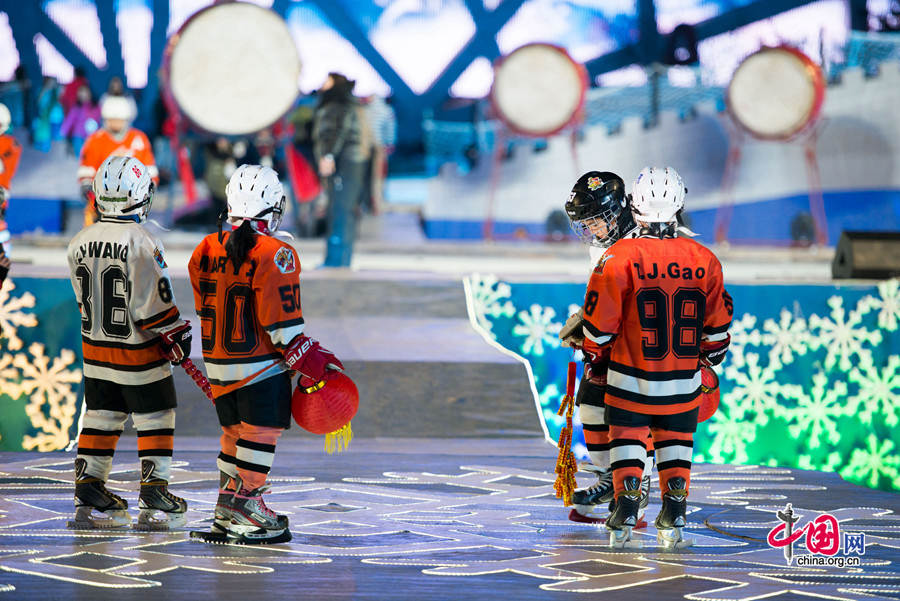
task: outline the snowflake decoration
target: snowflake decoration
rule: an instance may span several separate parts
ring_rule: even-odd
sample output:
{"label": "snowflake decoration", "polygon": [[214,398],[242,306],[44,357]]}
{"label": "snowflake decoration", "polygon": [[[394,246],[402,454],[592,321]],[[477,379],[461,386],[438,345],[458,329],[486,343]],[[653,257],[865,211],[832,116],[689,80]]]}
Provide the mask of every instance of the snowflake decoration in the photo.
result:
{"label": "snowflake decoration", "polygon": [[809,350],[809,333],[805,319],[796,317],[788,310],[783,307],[778,322],[772,319],[767,319],[763,324],[761,339],[763,344],[771,347],[769,351],[769,363],[777,368],[792,363],[795,355],[803,355]]}
{"label": "snowflake decoration", "polygon": [[822,444],[823,435],[827,437],[827,441],[833,445],[838,443],[841,437],[837,427],[837,419],[848,414],[846,405],[847,385],[842,381],[837,381],[829,387],[828,376],[820,371],[813,376],[813,386],[810,395],[799,386],[792,389],[792,395],[798,401],[795,407],[783,409],[781,413],[789,423],[788,429],[792,437],[797,438],[807,434],[807,448],[818,449]]}
{"label": "snowflake decoration", "polygon": [[22,348],[23,342],[17,335],[17,327],[35,327],[38,322],[36,317],[32,314],[21,312],[22,309],[35,307],[35,297],[27,292],[20,297],[11,297],[10,292],[16,288],[11,280],[7,279],[0,288],[0,337],[6,340],[8,349],[14,351]]}
{"label": "snowflake decoration", "polygon": [[728,363],[736,367],[741,367],[745,365],[745,348],[748,346],[754,346],[758,347],[762,345],[762,337],[760,331],[755,329],[757,318],[750,314],[744,314],[742,318],[733,321],[729,330],[731,340],[728,351]]}
{"label": "snowflake decoration", "polygon": [[71,350],[63,349],[59,357],[53,358],[52,365],[49,357],[44,354],[44,346],[36,342],[29,346],[28,351],[33,356],[33,362],[23,353],[16,355],[12,364],[21,371],[23,378],[19,385],[20,392],[30,397],[25,410],[31,421],[32,425],[42,431],[36,436],[25,436],[22,443],[23,448],[27,450],[52,451],[65,448],[69,441],[68,431],[74,420],[77,399],[71,385],[81,381],[81,371],[77,369],[71,370],[65,368],[75,362],[75,355]]}
{"label": "snowflake decoration", "polygon": [[555,383],[550,383],[538,395],[542,413],[546,424],[551,431],[557,432],[566,425],[566,417],[557,415],[557,413],[563,394]]}
{"label": "snowflake decoration", "polygon": [[733,364],[726,368],[724,374],[736,384],[732,390],[722,395],[722,402],[734,409],[736,420],[743,420],[747,412],[755,413],[754,422],[761,426],[766,426],[771,415],[778,415],[781,410],[781,405],[778,401],[779,397],[795,397],[800,394],[793,385],[779,383],[775,378],[776,367],[771,364],[760,368],[758,353],[746,353],[745,369],[739,369]]}
{"label": "snowflake decoration", "polygon": [[827,353],[824,365],[829,370],[838,365],[842,371],[849,371],[852,365],[850,359],[855,353],[861,361],[871,360],[871,350],[863,348],[863,344],[876,345],[880,344],[882,337],[880,330],[870,331],[862,326],[862,318],[868,311],[862,301],[859,310],[851,310],[848,315],[843,305],[843,297],[833,296],[826,302],[831,308],[830,319],[812,315],[809,320],[810,330],[818,330],[818,335],[811,337],[811,347],[816,349],[824,347]]}
{"label": "snowflake decoration", "polygon": [[900,423],[900,405],[897,401],[900,390],[900,356],[892,355],[888,357],[888,364],[884,367],[876,367],[870,357],[861,360],[859,365],[853,368],[849,374],[849,380],[859,385],[858,393],[849,399],[848,411],[857,416],[864,424],[871,425],[875,414],[881,412],[885,417],[885,423],[892,427]]}
{"label": "snowflake decoration", "polygon": [[512,335],[526,337],[521,346],[522,354],[531,354],[538,356],[544,355],[544,344],[552,348],[557,348],[561,345],[558,335],[562,327],[561,323],[552,321],[556,314],[555,310],[550,307],[542,307],[537,304],[533,304],[528,311],[520,311],[517,316],[520,323],[512,328]]}
{"label": "snowflake decoration", "polygon": [[699,455],[696,461],[712,461],[722,463],[732,462],[741,463],[748,461],[747,445],[756,440],[756,423],[752,421],[744,421],[742,413],[736,411],[733,415],[729,414],[735,408],[722,405],[709,422],[707,428],[713,439],[708,449],[708,454],[701,459]]}
{"label": "snowflake decoration", "polygon": [[900,457],[894,451],[894,442],[889,439],[881,439],[874,434],[870,434],[866,440],[867,449],[854,449],[849,463],[840,472],[841,476],[848,481],[864,484],[873,488],[877,488],[882,477],[893,483],[897,482],[900,477]]}
{"label": "snowflake decoration", "polygon": [[840,465],[844,462],[843,458],[839,452],[835,451],[827,455],[824,460],[818,461],[814,461],[811,455],[799,455],[796,467],[806,470],[813,470],[831,472],[835,472]]}
{"label": "snowflake decoration", "polygon": [[867,312],[874,309],[879,311],[878,316],[878,326],[892,332],[897,330],[898,326],[898,317],[900,317],[900,279],[891,279],[879,283],[877,287],[880,295],[880,300],[870,296],[865,297],[860,303],[862,312]]}
{"label": "snowflake decoration", "polygon": [[510,299],[511,291],[509,284],[499,282],[496,276],[491,275],[483,276],[474,273],[469,279],[474,317],[477,324],[490,334],[493,339],[497,336],[492,332],[493,322],[487,318],[512,317],[516,311]]}

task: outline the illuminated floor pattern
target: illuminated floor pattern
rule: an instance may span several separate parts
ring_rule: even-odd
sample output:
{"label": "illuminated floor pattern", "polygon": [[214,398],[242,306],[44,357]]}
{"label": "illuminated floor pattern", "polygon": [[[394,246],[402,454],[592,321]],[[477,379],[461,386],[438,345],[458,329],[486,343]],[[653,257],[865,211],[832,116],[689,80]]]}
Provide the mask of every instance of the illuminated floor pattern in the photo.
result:
{"label": "illuminated floor pattern", "polygon": [[[605,528],[568,521],[568,511],[551,495],[553,448],[537,441],[361,441],[342,456],[325,456],[318,445],[297,440],[282,446],[277,456],[269,505],[290,516],[293,542],[269,547],[210,546],[187,540],[187,531],[151,534],[130,531],[76,532],[64,528],[72,513],[71,454],[0,453],[0,599],[120,599],[148,595],[168,599],[526,599],[573,599],[572,593],[623,593],[629,599],[749,600],[763,598],[900,599],[900,495],[869,490],[846,484],[835,475],[763,467],[695,466],[688,515],[693,548],[669,553],[657,547],[652,521],[659,507],[654,502],[647,512],[652,526],[639,534],[643,549],[609,550]],[[865,533],[866,548],[859,567],[800,568],[787,565],[782,551],[765,543],[767,531],[778,523],[774,513],[789,501],[804,524],[826,510],[838,519],[842,532]],[[189,500],[189,529],[207,528],[216,494],[214,451],[176,451],[177,467],[172,490]],[[109,485],[137,506],[133,453],[121,451],[116,471]],[[794,549],[795,558],[808,552],[799,542]]]}

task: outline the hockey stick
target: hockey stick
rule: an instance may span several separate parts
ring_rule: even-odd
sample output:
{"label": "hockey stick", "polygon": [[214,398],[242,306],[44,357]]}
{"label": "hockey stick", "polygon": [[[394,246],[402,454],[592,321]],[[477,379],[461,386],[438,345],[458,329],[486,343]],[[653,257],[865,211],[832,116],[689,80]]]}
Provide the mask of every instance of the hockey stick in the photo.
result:
{"label": "hockey stick", "polygon": [[210,383],[203,373],[194,364],[191,359],[186,358],[180,364],[185,371],[213,404],[215,404],[215,399],[213,396]]}

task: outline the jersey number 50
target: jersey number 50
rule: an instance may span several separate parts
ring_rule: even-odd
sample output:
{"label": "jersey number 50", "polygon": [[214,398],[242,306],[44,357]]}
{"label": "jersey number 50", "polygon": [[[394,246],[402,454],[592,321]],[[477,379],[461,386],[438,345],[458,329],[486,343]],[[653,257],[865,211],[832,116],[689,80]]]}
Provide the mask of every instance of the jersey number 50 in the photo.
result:
{"label": "jersey number 50", "polygon": [[671,296],[660,288],[647,288],[639,291],[636,295],[637,308],[641,327],[643,331],[642,350],[644,357],[649,360],[661,360],[671,351],[679,358],[692,358],[699,357],[700,349],[700,338],[704,321],[705,295],[699,289],[685,288],[678,289]]}
{"label": "jersey number 50", "polygon": [[[222,347],[227,354],[238,355],[250,353],[255,349],[258,343],[257,333],[253,319],[253,289],[249,285],[242,283],[234,283],[225,290],[225,311],[222,338]],[[218,323],[216,305],[212,304],[218,291],[218,282],[211,279],[200,279],[198,284],[202,305],[197,314],[201,321],[201,330],[202,350],[209,352],[214,349]]]}

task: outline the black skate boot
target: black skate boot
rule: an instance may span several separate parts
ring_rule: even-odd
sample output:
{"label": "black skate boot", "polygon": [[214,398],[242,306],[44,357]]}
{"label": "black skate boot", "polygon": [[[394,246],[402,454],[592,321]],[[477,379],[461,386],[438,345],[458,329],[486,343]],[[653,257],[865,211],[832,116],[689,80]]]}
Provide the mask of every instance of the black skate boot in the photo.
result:
{"label": "black skate boot", "polygon": [[[85,474],[86,462],[83,458],[76,458],[75,463],[75,495],[74,499],[76,510],[74,519],[67,523],[67,527],[72,529],[117,528],[127,527],[132,521],[127,511],[127,501],[106,489],[105,483],[102,479]],[[101,513],[103,517],[92,516],[92,510]]]}
{"label": "black skate boot", "polygon": [[656,521],[658,543],[665,549],[677,549],[691,546],[693,541],[683,538],[683,530],[686,524],[686,502],[687,492],[685,479],[680,477],[668,479],[667,485],[668,489],[663,495],[662,507]]}
{"label": "black skate boot", "polygon": [[643,476],[641,483],[641,493],[639,505],[638,518],[639,522],[643,520],[647,508],[649,504],[651,483],[651,479],[650,476]]}
{"label": "black skate boot", "polygon": [[[140,463],[142,467],[142,476],[139,500],[140,513],[134,525],[135,530],[170,530],[184,526],[186,519],[186,513],[187,505],[184,499],[173,494],[168,491],[168,482],[156,476],[155,471],[156,467],[154,461],[144,460]],[[161,512],[162,518],[160,519],[153,517],[157,512]]]}
{"label": "black skate boot", "polygon": [[[213,523],[208,532],[200,531],[194,531],[190,533],[191,538],[199,540],[203,542],[223,544],[228,542],[228,534],[232,517],[232,507],[235,490],[228,489],[228,485],[233,478],[229,475],[220,471],[220,482]],[[241,480],[235,477],[233,485],[237,489],[241,489]]]}
{"label": "black skate boot", "polygon": [[641,480],[633,476],[624,478],[624,489],[615,500],[611,515],[606,519],[606,526],[610,531],[610,547],[617,548],[640,546],[638,543],[631,541],[632,529],[637,525],[641,491]]}
{"label": "black skate boot", "polygon": [[598,480],[593,486],[577,490],[573,493],[572,500],[574,506],[568,518],[573,521],[591,523],[603,523],[606,519],[597,515],[592,515],[598,506],[612,501],[614,494],[614,490],[611,469],[597,470]]}
{"label": "black skate boot", "polygon": [[228,534],[228,542],[238,544],[271,544],[290,541],[292,536],[288,528],[289,524],[287,516],[277,514],[267,507],[262,497],[269,489],[268,485],[264,485],[251,491],[242,486],[238,492],[234,494],[232,505],[232,516]]}

